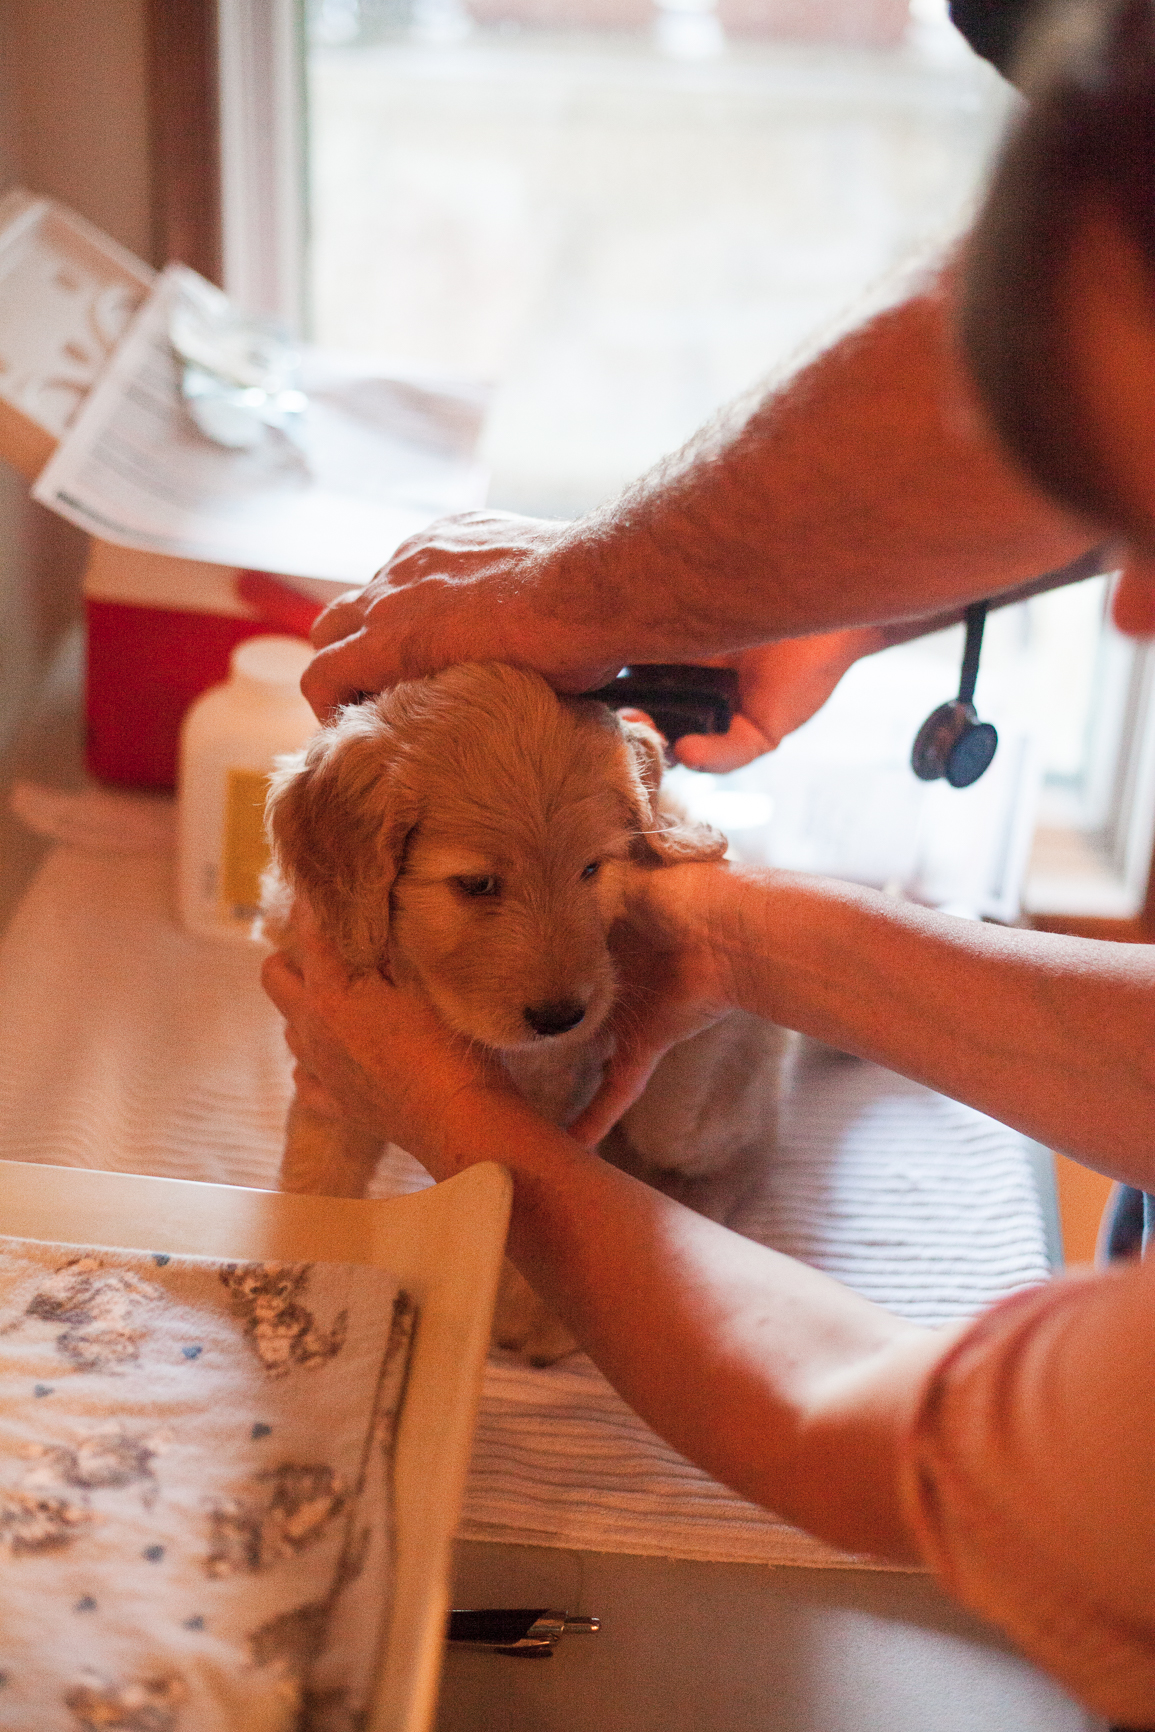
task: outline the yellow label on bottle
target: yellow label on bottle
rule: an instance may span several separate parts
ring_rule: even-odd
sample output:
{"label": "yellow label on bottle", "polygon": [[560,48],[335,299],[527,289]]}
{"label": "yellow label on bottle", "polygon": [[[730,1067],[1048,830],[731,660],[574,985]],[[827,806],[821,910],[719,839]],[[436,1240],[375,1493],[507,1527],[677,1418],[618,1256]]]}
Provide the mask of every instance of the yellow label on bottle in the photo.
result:
{"label": "yellow label on bottle", "polygon": [[264,830],[264,815],[269,776],[261,772],[234,769],[229,771],[227,780],[221,870],[221,897],[227,916],[238,921],[254,919],[259,911],[260,879],[270,860],[270,853]]}

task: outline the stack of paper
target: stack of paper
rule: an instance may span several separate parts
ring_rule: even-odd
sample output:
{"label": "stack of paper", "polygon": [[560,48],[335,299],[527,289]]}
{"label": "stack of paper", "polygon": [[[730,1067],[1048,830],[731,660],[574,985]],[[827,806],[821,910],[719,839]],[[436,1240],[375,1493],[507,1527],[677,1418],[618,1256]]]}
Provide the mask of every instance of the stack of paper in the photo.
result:
{"label": "stack of paper", "polygon": [[173,315],[185,299],[202,301],[219,293],[192,272],[176,264],[162,274],[35,486],[33,497],[101,539],[153,553],[351,584],[364,583],[404,539],[437,517],[482,505],[488,477],[474,456],[490,389],[473,382],[405,374],[362,358],[303,348],[300,382],[308,406],[285,431],[270,426],[249,450],[219,445],[199,429],[181,392],[182,365],[169,339]]}

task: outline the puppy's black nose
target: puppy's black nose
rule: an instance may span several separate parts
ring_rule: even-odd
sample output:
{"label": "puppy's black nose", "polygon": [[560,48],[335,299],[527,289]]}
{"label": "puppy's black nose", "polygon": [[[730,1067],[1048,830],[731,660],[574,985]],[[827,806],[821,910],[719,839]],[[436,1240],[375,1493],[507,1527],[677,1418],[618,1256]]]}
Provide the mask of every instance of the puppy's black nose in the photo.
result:
{"label": "puppy's black nose", "polygon": [[576,1026],[582,1019],[585,1013],[584,1006],[573,1000],[560,1000],[523,1008],[524,1020],[535,1033],[541,1036],[557,1036]]}

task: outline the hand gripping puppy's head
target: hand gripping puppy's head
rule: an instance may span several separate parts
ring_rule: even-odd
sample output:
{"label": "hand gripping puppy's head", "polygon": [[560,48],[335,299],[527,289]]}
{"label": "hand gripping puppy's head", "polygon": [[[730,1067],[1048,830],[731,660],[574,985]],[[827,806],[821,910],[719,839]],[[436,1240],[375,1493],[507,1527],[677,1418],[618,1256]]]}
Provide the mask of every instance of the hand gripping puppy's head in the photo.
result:
{"label": "hand gripping puppy's head", "polygon": [[352,974],[385,968],[396,982],[418,985],[457,1032],[504,1050],[567,1036],[583,1040],[602,1023],[612,1003],[615,980],[606,941],[629,863],[659,864],[720,857],[726,843],[716,832],[660,812],[661,747],[658,735],[587,699],[559,699],[538,675],[499,664],[457,666],[345,709],[274,775],[267,817],[275,859],[271,901],[302,894]]}

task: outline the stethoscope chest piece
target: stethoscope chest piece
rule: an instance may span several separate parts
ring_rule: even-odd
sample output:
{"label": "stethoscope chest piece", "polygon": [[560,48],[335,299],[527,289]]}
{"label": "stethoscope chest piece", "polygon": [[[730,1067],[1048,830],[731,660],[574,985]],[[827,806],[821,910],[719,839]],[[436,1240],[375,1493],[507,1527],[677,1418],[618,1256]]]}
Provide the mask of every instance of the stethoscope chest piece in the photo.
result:
{"label": "stethoscope chest piece", "polygon": [[967,635],[958,697],[939,706],[921,726],[912,748],[911,765],[916,776],[925,781],[944,779],[952,786],[960,789],[970,786],[982,776],[995,756],[998,742],[997,731],[992,724],[979,721],[972,701],[977,675],[987,604],[981,601],[968,608],[966,617]]}
{"label": "stethoscope chest piece", "polygon": [[978,780],[989,766],[996,752],[998,740],[997,732],[992,724],[978,721],[974,706],[955,699],[940,705],[922,725],[912,747],[911,764],[916,776],[927,782],[943,778],[954,788],[968,787]]}

